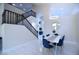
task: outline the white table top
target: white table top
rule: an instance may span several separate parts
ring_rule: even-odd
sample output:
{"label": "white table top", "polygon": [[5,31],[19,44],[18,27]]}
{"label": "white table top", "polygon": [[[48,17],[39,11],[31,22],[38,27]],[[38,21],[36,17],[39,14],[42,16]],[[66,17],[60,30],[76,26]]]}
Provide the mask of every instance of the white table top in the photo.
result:
{"label": "white table top", "polygon": [[51,36],[50,38],[49,36],[47,40],[53,43],[58,43],[62,36],[59,36],[55,37]]}

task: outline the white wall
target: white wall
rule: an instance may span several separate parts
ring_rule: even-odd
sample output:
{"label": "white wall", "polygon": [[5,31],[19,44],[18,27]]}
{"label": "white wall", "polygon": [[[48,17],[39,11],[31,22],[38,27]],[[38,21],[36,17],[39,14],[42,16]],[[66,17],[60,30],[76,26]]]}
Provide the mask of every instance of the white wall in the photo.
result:
{"label": "white wall", "polygon": [[2,16],[4,9],[4,4],[2,3],[0,3],[0,24],[2,24]]}
{"label": "white wall", "polygon": [[[2,20],[2,16],[4,9],[4,4],[2,3],[0,3],[0,32],[1,32],[1,28]],[[1,33],[0,34],[1,37]]]}
{"label": "white wall", "polygon": [[64,41],[75,44],[77,41],[77,34],[76,29],[77,31],[76,25],[76,21],[73,17],[75,16],[71,15],[73,16],[66,16],[62,17],[60,21],[61,27],[59,30],[60,35],[61,34],[65,34],[65,38],[66,40]]}
{"label": "white wall", "polygon": [[[3,51],[4,52],[8,50],[17,46],[19,46],[26,43],[28,40],[30,42],[32,40],[36,40],[37,39],[25,26],[19,25],[5,24],[4,25],[3,23],[2,28],[1,34],[3,39],[2,41]],[[27,49],[29,47],[28,45]]]}
{"label": "white wall", "polygon": [[[50,24],[49,24],[50,21],[47,21],[48,20],[49,13],[48,13],[48,8],[50,8],[48,7],[50,5],[46,3],[46,4],[40,4],[41,3],[33,4],[33,7],[32,7],[34,11],[36,12],[37,19],[39,21],[39,20],[42,20],[43,21],[43,25],[42,27],[44,31],[44,34],[48,34],[50,32],[51,29],[50,28],[51,28]],[[41,19],[41,17],[44,17]],[[48,30],[47,28],[49,28]],[[43,20],[44,20],[44,21]],[[44,23],[45,23],[45,24]],[[45,30],[44,29],[45,29]]]}
{"label": "white wall", "polygon": [[78,12],[74,14],[75,17],[74,18],[76,21],[76,26],[77,30],[76,28],[77,40],[78,45],[79,43],[79,12]]}
{"label": "white wall", "polygon": [[[60,12],[61,14],[60,15],[59,14],[57,16],[61,17],[58,20],[59,21],[61,26],[60,26],[60,29],[58,31],[60,34],[65,34],[65,42],[69,42],[69,43],[72,43],[75,44],[77,42],[78,38],[77,38],[77,33],[78,31],[76,31],[77,30],[76,23],[78,22],[75,19],[76,16],[74,15],[74,10],[77,10],[78,11],[79,10],[78,8],[79,8],[78,6],[79,4],[65,4],[63,3],[63,4],[34,4],[33,6],[35,7],[33,9],[37,11],[37,15],[42,14],[44,18],[43,20],[44,20],[44,32],[46,35],[47,33],[51,33],[53,29],[52,27],[52,21],[49,19],[50,14],[52,16],[54,14],[53,12],[55,12],[55,17],[57,12],[56,12],[56,9],[59,10],[62,9]],[[62,9],[63,8],[63,9]],[[78,9],[78,10],[77,10]]]}
{"label": "white wall", "polygon": [[60,25],[59,33],[61,34],[65,34],[66,38],[65,36],[65,43],[66,41],[73,44],[77,43],[78,38],[77,37],[77,31],[78,33],[77,28],[77,21],[76,17],[75,12],[79,10],[79,7],[78,6],[79,4],[54,4],[52,5],[52,9],[53,7],[52,12],[56,12],[53,10],[57,8],[59,11],[62,7],[63,9],[59,12],[61,12],[61,15],[57,15],[61,17],[57,20],[59,21],[61,26]]}

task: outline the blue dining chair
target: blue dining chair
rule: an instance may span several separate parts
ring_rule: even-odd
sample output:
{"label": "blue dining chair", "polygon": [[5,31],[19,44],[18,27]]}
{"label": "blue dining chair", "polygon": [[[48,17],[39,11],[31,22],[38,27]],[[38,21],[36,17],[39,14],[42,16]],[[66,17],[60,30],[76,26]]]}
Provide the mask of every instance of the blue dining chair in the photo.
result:
{"label": "blue dining chair", "polygon": [[63,46],[65,35],[63,36],[62,37],[59,41],[59,43],[54,43],[52,44],[55,45],[57,44],[57,46]]}
{"label": "blue dining chair", "polygon": [[[65,35],[64,36],[62,36],[62,38],[59,41],[58,43],[53,43],[53,46],[55,47],[55,54],[58,54],[58,51],[61,53],[62,53],[63,44],[64,44],[64,38],[65,38]],[[57,47],[60,47],[61,49],[60,52]],[[58,50],[58,51],[57,50]]]}
{"label": "blue dining chair", "polygon": [[46,48],[50,48],[48,49],[53,48],[53,46],[49,44],[51,43],[45,39],[43,35],[43,46]]}

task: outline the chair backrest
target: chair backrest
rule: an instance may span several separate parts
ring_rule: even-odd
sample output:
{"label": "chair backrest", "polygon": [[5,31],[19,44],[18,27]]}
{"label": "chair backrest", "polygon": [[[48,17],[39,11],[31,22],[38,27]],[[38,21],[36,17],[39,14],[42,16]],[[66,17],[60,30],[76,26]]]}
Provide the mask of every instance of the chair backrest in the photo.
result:
{"label": "chair backrest", "polygon": [[54,46],[50,45],[50,42],[45,39],[43,39],[43,46],[46,48],[52,48]]}
{"label": "chair backrest", "polygon": [[65,35],[58,41],[60,42],[56,45],[61,46],[62,46],[64,41]]}

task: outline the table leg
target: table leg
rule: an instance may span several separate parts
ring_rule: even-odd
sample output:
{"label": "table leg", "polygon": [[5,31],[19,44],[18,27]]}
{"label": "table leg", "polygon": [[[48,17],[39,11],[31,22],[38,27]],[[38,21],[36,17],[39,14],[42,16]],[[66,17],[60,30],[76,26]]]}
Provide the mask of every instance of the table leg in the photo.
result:
{"label": "table leg", "polygon": [[55,56],[57,53],[57,44],[56,42],[55,51]]}

